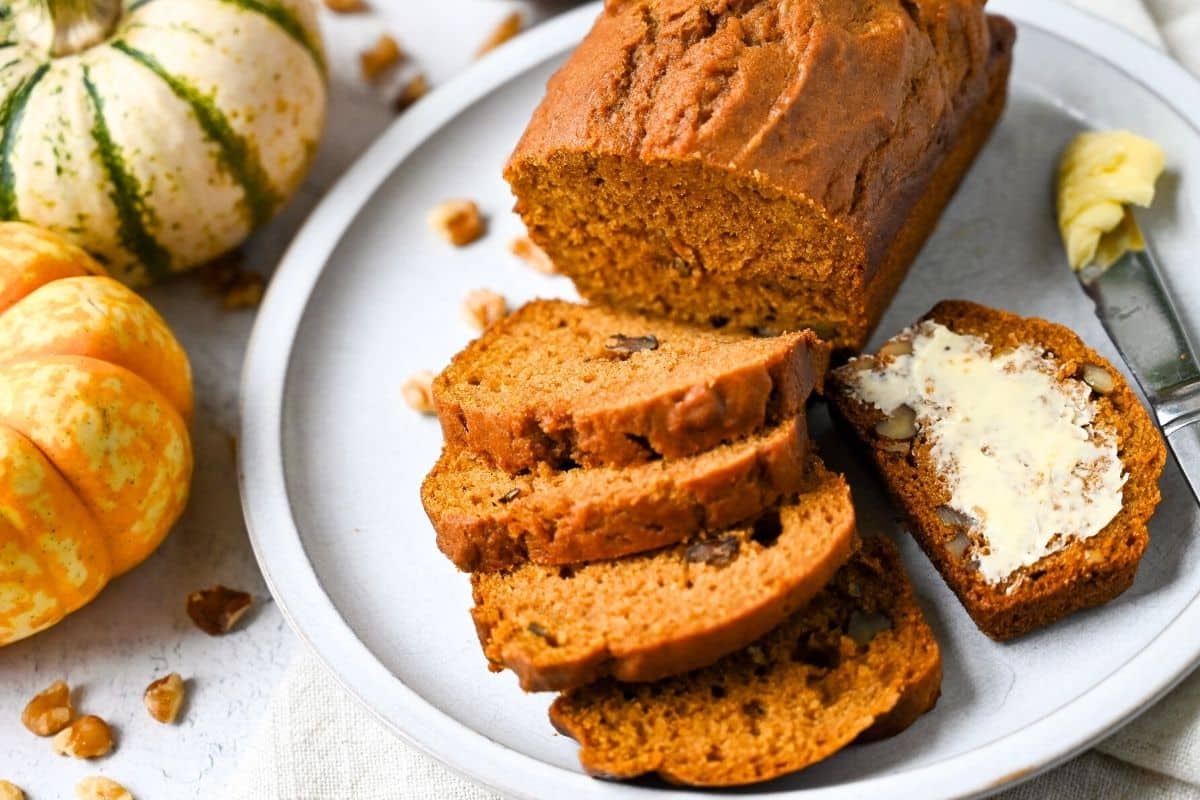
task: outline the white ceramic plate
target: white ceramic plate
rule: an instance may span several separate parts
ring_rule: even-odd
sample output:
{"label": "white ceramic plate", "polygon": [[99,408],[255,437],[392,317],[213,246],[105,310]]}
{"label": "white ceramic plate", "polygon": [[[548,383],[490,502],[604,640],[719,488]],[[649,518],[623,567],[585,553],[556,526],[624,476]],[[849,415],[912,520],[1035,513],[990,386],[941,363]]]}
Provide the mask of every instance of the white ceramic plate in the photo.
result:
{"label": "white ceramic plate", "polygon": [[[639,797],[669,790],[653,784],[624,785],[591,780],[578,770],[575,743],[554,733],[545,717],[548,695],[522,695],[511,675],[488,673],[469,619],[469,582],[440,555],[418,499],[418,484],[441,446],[437,424],[404,408],[398,389],[409,373],[441,367],[473,334],[458,316],[459,301],[470,288],[496,287],[515,303],[539,295],[570,295],[565,279],[542,277],[506,254],[504,244],[521,229],[499,171],[552,71],[586,31],[598,9],[590,5],[522,36],[428,98],[398,121],[334,189],[295,241],[261,309],[244,372],[241,462],[246,515],[260,564],[287,619],[347,687],[397,734],[485,785],[515,797]],[[1103,736],[1158,698],[1200,658],[1200,554],[1197,510],[1172,463],[1163,479],[1164,498],[1136,584],[1121,599],[1008,645],[996,644],[980,634],[907,536],[896,536],[946,657],[943,696],[934,711],[891,741],[850,749],[811,769],[752,791],[810,798],[967,796],[985,793],[1054,765]],[[1143,216],[1194,334],[1200,326],[1200,85],[1153,49],[1085,14],[1047,0],[998,0],[988,7],[1020,22],[1010,103],[1002,123],[956,197],[879,330],[882,339],[945,297],[966,297],[1067,323],[1110,358],[1117,358],[1065,264],[1053,222],[1051,183],[1058,152],[1071,134],[1086,126],[1131,128],[1155,136],[1171,157],[1154,210]],[[491,215],[491,237],[463,250],[450,249],[427,231],[423,216],[436,201],[455,196],[475,197]],[[831,435],[822,409],[812,420],[828,461],[851,476],[864,532],[894,532],[896,526],[874,480]]]}

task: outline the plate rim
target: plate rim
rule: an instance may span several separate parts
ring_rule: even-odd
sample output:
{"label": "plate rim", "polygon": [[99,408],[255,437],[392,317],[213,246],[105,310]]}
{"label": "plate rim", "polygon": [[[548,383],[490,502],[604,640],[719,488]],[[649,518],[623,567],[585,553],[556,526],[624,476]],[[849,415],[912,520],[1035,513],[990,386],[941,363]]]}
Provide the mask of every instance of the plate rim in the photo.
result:
{"label": "plate rim", "polygon": [[[283,408],[294,337],[329,258],[361,210],[397,166],[438,129],[499,86],[576,45],[591,25],[601,5],[594,1],[536,27],[472,65],[391,124],[336,183],[304,223],[278,265],[251,332],[241,375],[238,475],[241,501],[251,546],[268,587],[289,626],[347,692],[390,731],[460,775],[507,796],[526,798],[571,792],[580,797],[645,798],[662,790],[600,781],[529,756],[493,741],[439,710],[393,675],[355,634],[326,593],[307,554],[288,497],[284,461]],[[1200,662],[1200,640],[1189,643],[1190,634],[1200,623],[1200,593],[1151,642],[1095,686],[1021,730],[954,757],[847,784],[769,793],[773,796],[831,800],[885,791],[892,797],[928,797],[930,786],[939,786],[952,797],[980,796],[1021,783],[1063,762],[1110,734],[1167,693]],[[1168,104],[1200,134],[1200,83],[1169,57],[1114,24],[1058,0],[993,0],[988,9],[1061,38],[1112,64]],[[388,709],[374,706],[368,697],[381,686],[387,687]],[[709,795],[676,788],[674,796],[701,798]],[[1097,714],[1095,708],[1120,710]]]}

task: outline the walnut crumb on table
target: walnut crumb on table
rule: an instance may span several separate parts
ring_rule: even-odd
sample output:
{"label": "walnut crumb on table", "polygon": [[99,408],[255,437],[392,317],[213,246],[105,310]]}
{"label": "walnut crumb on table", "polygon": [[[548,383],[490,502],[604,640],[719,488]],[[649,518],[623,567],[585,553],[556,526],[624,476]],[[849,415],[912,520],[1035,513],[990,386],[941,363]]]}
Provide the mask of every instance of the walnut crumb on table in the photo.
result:
{"label": "walnut crumb on table", "polygon": [[482,56],[493,50],[514,37],[520,32],[524,24],[524,19],[522,13],[518,11],[514,11],[503,19],[493,30],[476,51],[476,57]]}
{"label": "walnut crumb on table", "polygon": [[406,404],[413,410],[426,415],[432,415],[435,411],[432,394],[433,373],[427,370],[422,370],[409,377],[401,386],[401,393]]}
{"label": "walnut crumb on table", "polygon": [[0,800],[26,800],[26,796],[22,789],[7,780],[0,779]]}
{"label": "walnut crumb on table", "polygon": [[228,633],[242,616],[248,611],[252,603],[252,596],[248,593],[218,585],[211,588],[191,593],[187,599],[187,614],[196,626],[209,635],[216,636]]}
{"label": "walnut crumb on table", "polygon": [[145,706],[151,717],[160,723],[167,724],[174,723],[177,719],[185,697],[185,684],[179,673],[173,672],[168,675],[152,682],[146,689],[143,697]]}
{"label": "walnut crumb on table", "polygon": [[36,735],[44,737],[56,734],[70,724],[74,714],[70,698],[70,688],[63,680],[57,680],[29,701],[22,713],[22,722],[27,729]]}
{"label": "walnut crumb on table", "polygon": [[88,715],[78,719],[55,736],[52,742],[54,752],[60,755],[83,759],[100,758],[110,753],[114,745],[112,730],[104,720],[94,715]]}
{"label": "walnut crumb on table", "polygon": [[472,243],[481,237],[485,231],[485,224],[478,205],[472,200],[454,199],[440,203],[431,210],[427,218],[428,225],[449,243],[460,247]]}
{"label": "walnut crumb on table", "polygon": [[505,317],[509,312],[508,304],[503,296],[493,291],[485,289],[478,289],[470,292],[464,298],[461,311],[463,317],[467,322],[478,330],[483,331]]}
{"label": "walnut crumb on table", "polygon": [[260,303],[265,292],[266,281],[263,276],[245,268],[239,253],[234,252],[205,265],[200,272],[200,278],[205,288],[221,299],[222,307],[229,311],[256,308]]}
{"label": "walnut crumb on table", "polygon": [[360,65],[363,78],[369,82],[376,82],[395,66],[404,61],[406,57],[395,38],[387,34],[382,34],[371,48],[360,53]]}
{"label": "walnut crumb on table", "polygon": [[366,11],[369,7],[364,0],[324,0],[324,5],[331,11],[341,14],[359,13]]}
{"label": "walnut crumb on table", "polygon": [[114,780],[101,776],[90,776],[82,779],[75,785],[75,793],[77,800],[133,800],[132,796],[128,790]]}

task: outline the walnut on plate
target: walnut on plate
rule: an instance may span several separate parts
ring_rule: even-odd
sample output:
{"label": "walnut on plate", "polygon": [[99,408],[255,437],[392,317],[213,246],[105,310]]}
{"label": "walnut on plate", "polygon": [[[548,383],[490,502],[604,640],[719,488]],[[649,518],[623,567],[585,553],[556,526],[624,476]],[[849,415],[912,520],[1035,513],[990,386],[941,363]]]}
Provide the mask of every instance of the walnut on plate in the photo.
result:
{"label": "walnut on plate", "polygon": [[26,800],[26,796],[22,789],[9,781],[0,778],[0,800]]}
{"label": "walnut on plate", "polygon": [[467,322],[478,330],[482,331],[504,318],[509,312],[508,304],[504,297],[498,293],[487,289],[477,289],[469,292],[464,298],[461,311],[463,317]]}
{"label": "walnut on plate", "polygon": [[427,220],[431,229],[452,245],[459,247],[472,243],[481,237],[485,231],[485,223],[479,208],[475,201],[464,199],[452,199],[439,204],[430,211]]}
{"label": "walnut on plate", "polygon": [[401,394],[406,404],[413,410],[419,413],[429,415],[435,413],[432,393],[433,373],[427,370],[421,370],[408,378],[401,386]]}

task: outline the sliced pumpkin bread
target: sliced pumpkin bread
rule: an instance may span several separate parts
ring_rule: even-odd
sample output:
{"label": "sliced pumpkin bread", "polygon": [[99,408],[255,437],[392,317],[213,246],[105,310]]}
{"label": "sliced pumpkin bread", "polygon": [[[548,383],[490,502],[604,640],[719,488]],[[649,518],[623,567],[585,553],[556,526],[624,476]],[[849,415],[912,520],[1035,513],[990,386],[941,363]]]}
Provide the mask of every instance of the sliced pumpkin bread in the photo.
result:
{"label": "sliced pumpkin bread", "polygon": [[617,557],[669,545],[708,529],[720,529],[751,518],[800,488],[807,458],[806,424],[803,416],[791,418],[759,434],[685,458],[655,461],[623,468],[603,467],[554,470],[544,465],[525,475],[510,475],[466,451],[447,447],[422,486],[422,503],[437,533],[438,547],[461,569],[471,571],[501,570],[528,561],[540,564],[569,564]]}
{"label": "sliced pumpkin bread", "polygon": [[476,607],[471,611],[483,648],[494,669],[511,668],[527,692],[575,688],[609,674],[623,681],[648,681],[702,667],[762,636],[820,591],[849,556],[854,543],[855,519],[848,486],[813,457],[801,494],[743,526],[710,533],[664,549],[576,567],[521,566],[511,571],[475,574],[472,579]]}
{"label": "sliced pumpkin bread", "polygon": [[1160,499],[1157,482],[1166,458],[1160,433],[1120,372],[1063,326],[966,302],[948,301],[938,304],[921,322],[892,339],[877,355],[856,359],[833,373],[837,391],[831,393],[835,412],[863,442],[912,533],[981,630],[996,639],[1008,639],[1119,595],[1131,584],[1148,539],[1147,523]]}
{"label": "sliced pumpkin bread", "polygon": [[855,741],[893,734],[908,726],[937,701],[941,677],[940,651],[913,595],[894,545],[880,537],[864,539],[862,547],[811,602],[759,641],[702,669],[653,683],[631,684],[606,680],[565,693],[552,704],[549,717],[557,729],[581,743],[580,762],[589,773],[612,778],[629,778],[654,772],[669,782],[701,786],[732,786],[768,780],[815,764]]}
{"label": "sliced pumpkin bread", "polygon": [[534,300],[492,327],[457,355],[433,383],[434,399],[448,446],[472,451],[508,472],[520,472],[544,463],[554,466],[618,466],[692,455],[755,432],[800,413],[813,388],[820,385],[828,362],[828,349],[809,331],[765,338],[557,300]]}

